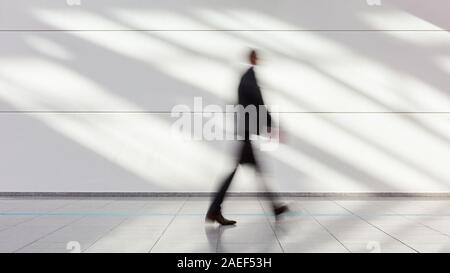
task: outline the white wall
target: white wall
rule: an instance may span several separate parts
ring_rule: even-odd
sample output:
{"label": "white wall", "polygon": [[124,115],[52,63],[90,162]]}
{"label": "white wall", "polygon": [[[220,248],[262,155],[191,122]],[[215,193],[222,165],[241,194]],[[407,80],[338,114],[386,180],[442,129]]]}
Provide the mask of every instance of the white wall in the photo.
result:
{"label": "white wall", "polygon": [[[363,0],[299,0],[265,1],[157,0],[153,1],[83,0],[81,6],[70,6],[61,0],[0,0],[0,153],[0,191],[212,191],[231,165],[234,148],[232,143],[199,141],[189,142],[173,138],[170,129],[174,121],[169,112],[177,104],[193,105],[194,97],[202,97],[205,104],[223,104],[235,101],[238,78],[245,67],[242,63],[249,47],[258,47],[264,60],[257,73],[267,102],[279,106],[281,123],[288,134],[286,142],[264,161],[277,191],[337,192],[448,192],[450,188],[450,99],[450,53],[449,18],[450,3],[446,0],[382,0],[382,6],[370,6]],[[256,190],[251,173],[244,168],[232,189],[238,191]]]}

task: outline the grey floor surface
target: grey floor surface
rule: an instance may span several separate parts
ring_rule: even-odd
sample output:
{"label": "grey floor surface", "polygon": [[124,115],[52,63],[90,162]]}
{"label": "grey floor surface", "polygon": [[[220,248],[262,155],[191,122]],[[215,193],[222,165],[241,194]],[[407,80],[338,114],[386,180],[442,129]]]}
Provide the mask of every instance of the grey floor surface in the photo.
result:
{"label": "grey floor surface", "polygon": [[283,200],[292,210],[282,219],[275,221],[265,200],[258,198],[230,197],[225,202],[224,215],[239,222],[235,227],[223,227],[204,223],[204,214],[210,198],[198,197],[156,197],[152,198],[109,198],[52,199],[0,198],[0,252],[186,252],[381,252],[450,252],[450,200],[431,198],[380,198],[350,199],[309,198],[287,198]]}

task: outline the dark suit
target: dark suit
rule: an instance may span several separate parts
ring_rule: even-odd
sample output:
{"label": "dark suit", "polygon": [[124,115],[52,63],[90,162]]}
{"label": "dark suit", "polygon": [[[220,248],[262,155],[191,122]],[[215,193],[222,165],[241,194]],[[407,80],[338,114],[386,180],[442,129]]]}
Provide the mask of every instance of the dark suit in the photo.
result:
{"label": "dark suit", "polygon": [[[208,213],[217,213],[221,211],[221,205],[225,197],[227,191],[232,181],[237,169],[240,164],[252,164],[258,172],[261,172],[260,165],[255,157],[254,148],[249,137],[261,134],[262,129],[270,129],[272,125],[272,119],[270,114],[266,107],[262,96],[261,91],[256,79],[253,67],[250,67],[241,78],[238,90],[238,104],[244,107],[251,106],[255,107],[258,111],[256,116],[246,115],[242,113],[238,113],[238,135],[242,136],[237,164],[232,172],[226,178],[222,183],[214,198],[210,207]],[[260,123],[261,119],[265,117],[260,115],[266,115],[264,122]],[[264,126],[268,128],[261,128]]]}
{"label": "dark suit", "polygon": [[[242,113],[238,113],[239,121],[239,128],[244,129],[245,131],[245,139],[249,139],[250,134],[259,135],[263,129],[261,126],[270,128],[272,125],[272,120],[271,116],[266,107],[262,96],[261,91],[256,79],[253,67],[252,67],[246,71],[246,72],[241,78],[238,90],[238,104],[244,106],[242,107],[247,107],[251,106],[255,107],[257,111],[257,115],[252,117],[248,115],[243,115]],[[250,126],[254,124],[254,127]],[[245,116],[245,120],[243,119]]]}

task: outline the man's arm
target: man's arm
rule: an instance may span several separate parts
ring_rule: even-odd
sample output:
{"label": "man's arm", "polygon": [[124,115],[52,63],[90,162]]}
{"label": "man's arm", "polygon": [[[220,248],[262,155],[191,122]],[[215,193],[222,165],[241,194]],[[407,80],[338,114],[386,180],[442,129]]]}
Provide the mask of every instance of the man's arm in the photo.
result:
{"label": "man's arm", "polygon": [[258,85],[256,83],[254,87],[254,93],[253,91],[255,101],[256,103],[255,104],[258,108],[259,111],[261,107],[262,108],[264,113],[267,117],[267,121],[266,128],[267,126],[269,133],[271,129],[271,128],[275,126],[273,123],[273,120],[271,115],[270,112],[265,104],[261,91]]}

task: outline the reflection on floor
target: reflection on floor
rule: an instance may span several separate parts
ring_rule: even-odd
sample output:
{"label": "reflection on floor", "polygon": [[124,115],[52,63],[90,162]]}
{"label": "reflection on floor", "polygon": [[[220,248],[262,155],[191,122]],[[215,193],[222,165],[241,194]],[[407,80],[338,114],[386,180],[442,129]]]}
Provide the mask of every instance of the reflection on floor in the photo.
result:
{"label": "reflection on floor", "polygon": [[159,198],[36,199],[0,198],[0,252],[270,252],[450,252],[450,200],[439,199],[385,198],[345,199],[303,198],[291,198],[283,200],[290,205],[291,211],[282,219],[276,221],[270,213],[269,207],[263,199],[238,197],[228,198],[224,207],[224,215],[238,221],[237,226],[226,228],[204,223],[204,214],[209,202],[209,198],[192,197],[182,197],[176,198],[163,197]]}

